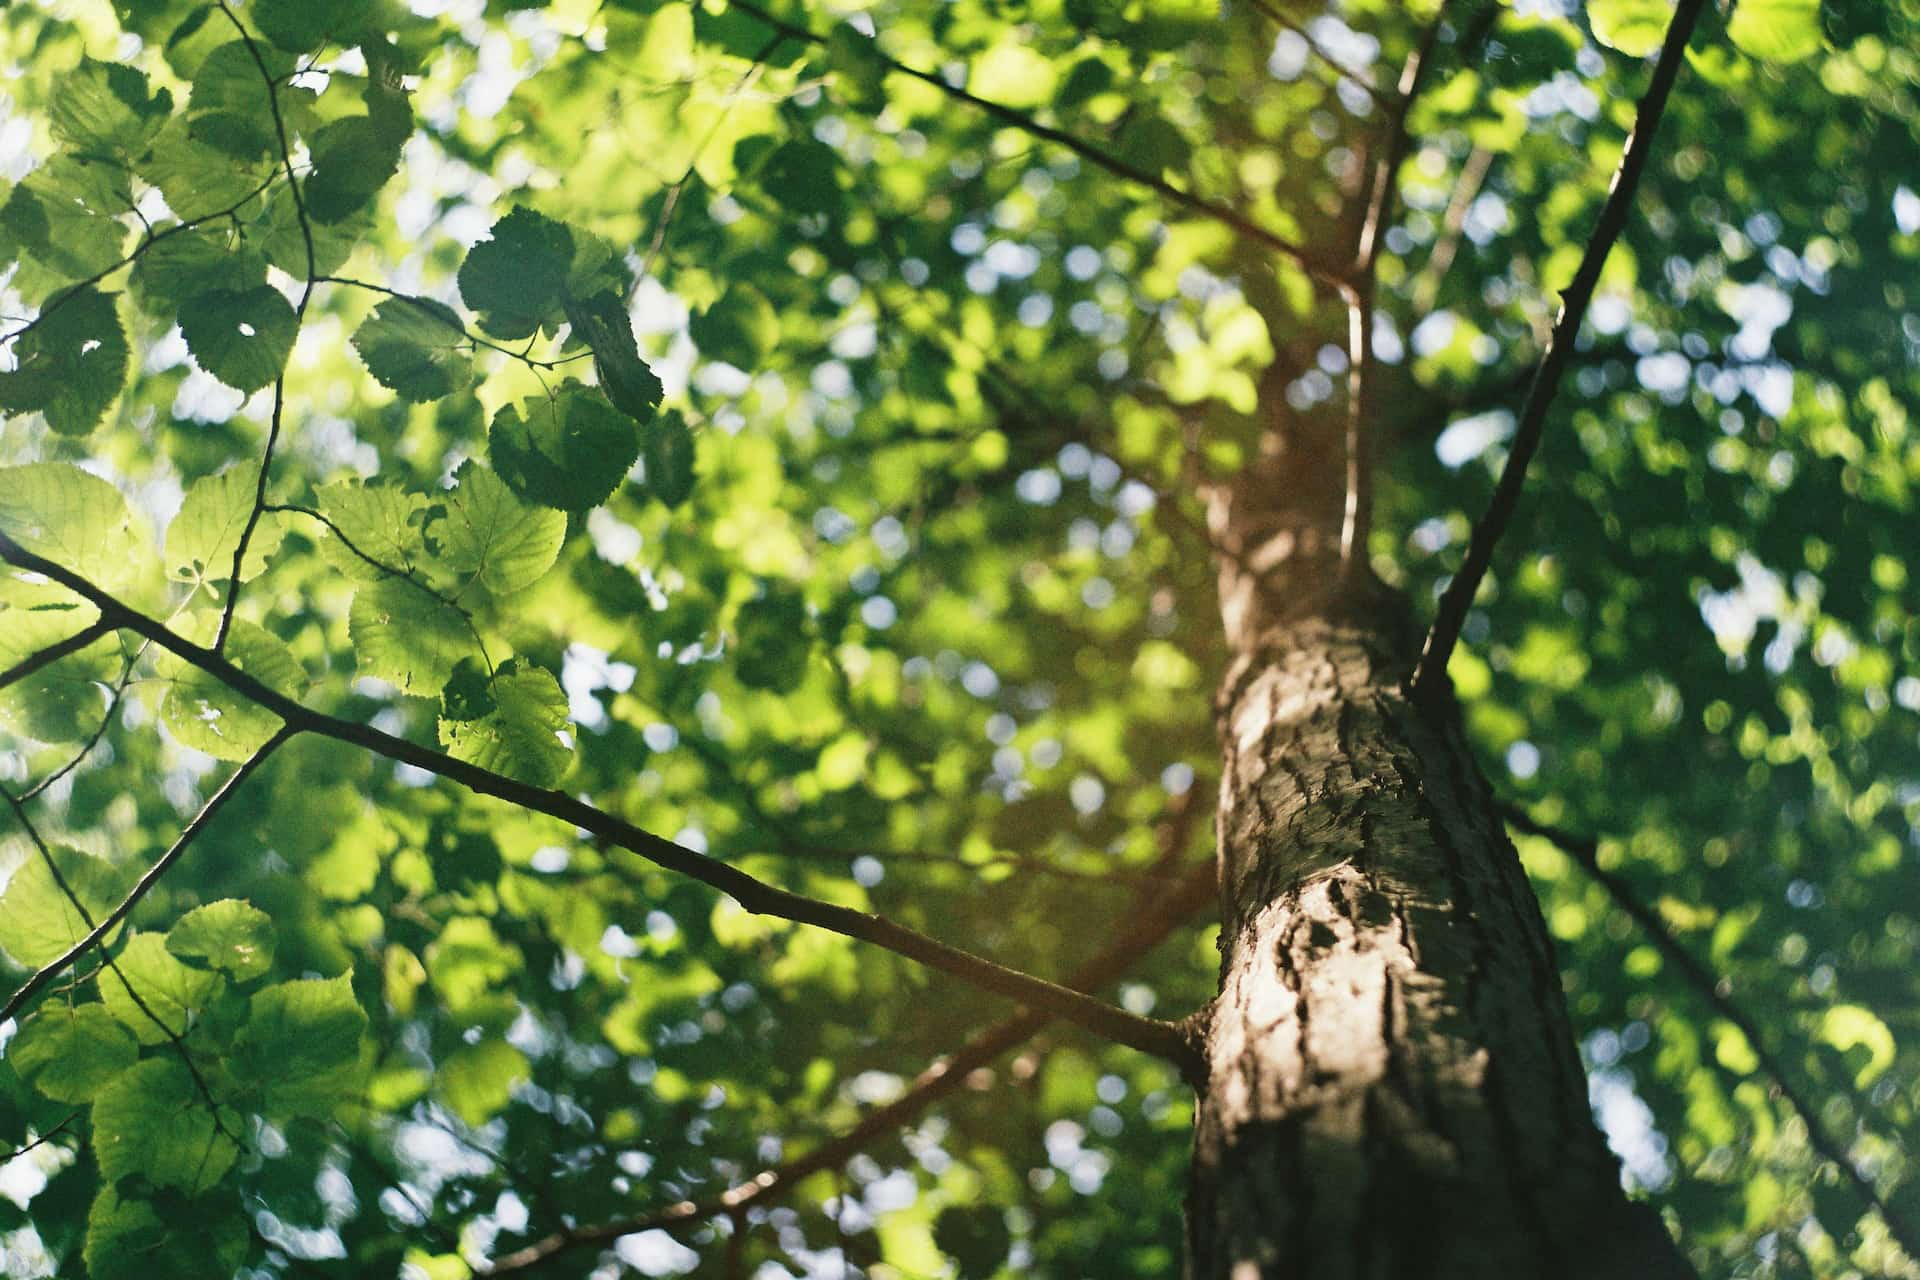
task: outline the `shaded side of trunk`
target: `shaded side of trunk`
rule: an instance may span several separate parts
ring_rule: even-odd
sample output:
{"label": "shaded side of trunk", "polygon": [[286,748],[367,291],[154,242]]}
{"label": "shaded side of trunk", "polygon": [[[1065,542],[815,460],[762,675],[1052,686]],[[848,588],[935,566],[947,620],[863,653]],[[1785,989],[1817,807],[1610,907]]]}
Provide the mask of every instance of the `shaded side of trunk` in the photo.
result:
{"label": "shaded side of trunk", "polygon": [[1414,706],[1403,688],[1414,650],[1402,605],[1376,583],[1342,587],[1330,549],[1340,488],[1322,470],[1328,460],[1295,444],[1293,456],[1271,456],[1214,504],[1213,522],[1225,548],[1221,598],[1232,662],[1218,707],[1224,757],[1219,856],[1223,918],[1221,988],[1206,1034],[1210,1079],[1200,1100],[1189,1208],[1190,1274],[1200,1280],[1547,1277],[1635,1280],[1690,1275],[1653,1212],[1625,1200],[1616,1163],[1593,1124],[1555,963],[1535,899],[1468,748],[1454,704]]}

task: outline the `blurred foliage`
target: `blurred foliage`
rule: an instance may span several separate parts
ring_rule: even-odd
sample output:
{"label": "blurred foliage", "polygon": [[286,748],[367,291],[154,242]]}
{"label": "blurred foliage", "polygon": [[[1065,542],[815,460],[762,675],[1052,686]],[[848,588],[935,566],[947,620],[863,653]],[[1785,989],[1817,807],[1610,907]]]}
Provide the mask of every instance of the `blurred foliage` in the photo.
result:
{"label": "blurred foliage", "polygon": [[[1217,777],[1209,697],[1223,663],[1201,498],[1276,418],[1342,413],[1344,317],[1296,262],[940,88],[960,85],[1319,253],[1344,242],[1401,63],[1435,19],[1435,2],[1262,6],[1199,0],[766,0],[769,9],[712,0],[29,0],[0,8],[0,56],[13,73],[0,144],[8,370],[0,373],[0,530],[207,643],[243,585],[225,650],[244,671],[311,704],[568,794],[799,891],[884,915],[1028,971],[1058,977],[1105,946],[1167,873],[1159,832],[1189,832],[1178,858],[1205,858],[1206,828],[1169,815]],[[1599,854],[1755,1019],[1822,1123],[1898,1209],[1919,1216],[1920,688],[1913,493],[1920,480],[1920,8],[1911,0],[1745,0],[1705,19],[1507,542],[1452,670],[1496,786],[1542,819],[1605,836]],[[463,1275],[535,1239],[708,1195],[844,1130],[1005,1006],[846,939],[768,919],[582,840],[578,831],[326,741],[301,737],[278,751],[127,921],[13,1027],[0,1063],[0,1144],[34,1147],[0,1169],[7,1275]],[[1380,574],[1430,602],[1491,488],[1516,397],[1591,228],[1672,5],[1663,0],[1447,4],[1379,266]],[[1176,1271],[1190,1101],[1169,1066],[1053,1028],[897,1134],[768,1206],[562,1253],[538,1274],[676,1273],[730,1258],[736,1275],[1164,1277]],[[1920,1275],[1762,1074],[1757,1056],[1568,857],[1526,838],[1605,1128],[1706,1277]],[[0,946],[22,972],[61,953],[166,847],[227,770],[277,733],[278,719],[119,632],[0,691],[0,773],[49,848],[6,826]],[[1199,920],[1138,966],[1117,994],[1129,1007],[1178,1017],[1212,992],[1212,937]],[[94,621],[46,580],[0,580],[0,664],[11,665]]]}

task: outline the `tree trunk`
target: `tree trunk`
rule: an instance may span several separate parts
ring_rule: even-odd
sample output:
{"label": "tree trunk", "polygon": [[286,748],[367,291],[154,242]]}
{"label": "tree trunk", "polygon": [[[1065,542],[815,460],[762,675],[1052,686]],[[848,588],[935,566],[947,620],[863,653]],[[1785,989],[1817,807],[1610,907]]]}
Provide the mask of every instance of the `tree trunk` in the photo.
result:
{"label": "tree trunk", "polygon": [[1466,742],[1452,695],[1418,706],[1404,688],[1415,650],[1404,602],[1368,576],[1342,582],[1336,550],[1342,484],[1332,437],[1268,441],[1272,452],[1212,500],[1211,523],[1222,546],[1221,597],[1230,663],[1218,706],[1224,761],[1219,830],[1222,984],[1203,1034],[1210,1075],[1199,1102],[1189,1206],[1189,1274],[1196,1280],[1459,1280],[1520,1277],[1644,1280],[1692,1275],[1651,1210],[1625,1199],[1617,1165],[1593,1122],[1552,950],[1533,894]]}

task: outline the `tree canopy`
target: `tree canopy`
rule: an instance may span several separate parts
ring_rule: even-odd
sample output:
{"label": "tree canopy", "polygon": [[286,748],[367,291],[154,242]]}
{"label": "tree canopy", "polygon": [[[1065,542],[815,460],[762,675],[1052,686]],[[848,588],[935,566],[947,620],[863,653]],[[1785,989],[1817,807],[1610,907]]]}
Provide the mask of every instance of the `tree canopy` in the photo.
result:
{"label": "tree canopy", "polygon": [[[1276,417],[1357,423],[1375,468],[1356,553],[1430,620],[1455,577],[1457,648],[1438,650],[1554,935],[1598,1121],[1702,1276],[1920,1276],[1920,596],[1920,9],[1910,0],[1530,0],[949,0],[27,0],[0,8],[10,99],[0,131],[0,414],[0,950],[10,965],[1,1038],[0,1227],[8,1276],[466,1275],[1137,1276],[1175,1275],[1193,1106],[1181,1021],[1213,995],[1214,696],[1224,665],[1208,492],[1251,462]],[[1621,163],[1643,94],[1665,113]],[[1527,399],[1549,349],[1561,376]]]}

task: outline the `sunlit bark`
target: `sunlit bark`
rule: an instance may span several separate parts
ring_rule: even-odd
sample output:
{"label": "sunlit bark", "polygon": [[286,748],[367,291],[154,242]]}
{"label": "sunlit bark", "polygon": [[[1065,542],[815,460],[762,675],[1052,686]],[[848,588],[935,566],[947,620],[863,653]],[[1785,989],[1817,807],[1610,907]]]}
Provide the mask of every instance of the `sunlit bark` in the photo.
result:
{"label": "sunlit bark", "polygon": [[1189,1209],[1190,1273],[1205,1280],[1296,1278],[1678,1277],[1690,1274],[1650,1210],[1630,1203],[1591,1116],[1555,961],[1535,899],[1466,743],[1452,697],[1416,705],[1403,687],[1416,650],[1403,601],[1371,580],[1344,584],[1336,555],[1340,491],[1331,444],[1301,434],[1214,499],[1213,527],[1223,546],[1222,605],[1231,661],[1218,707],[1224,762],[1219,849],[1223,922],[1221,991],[1205,1036],[1211,1078],[1200,1101]]}

